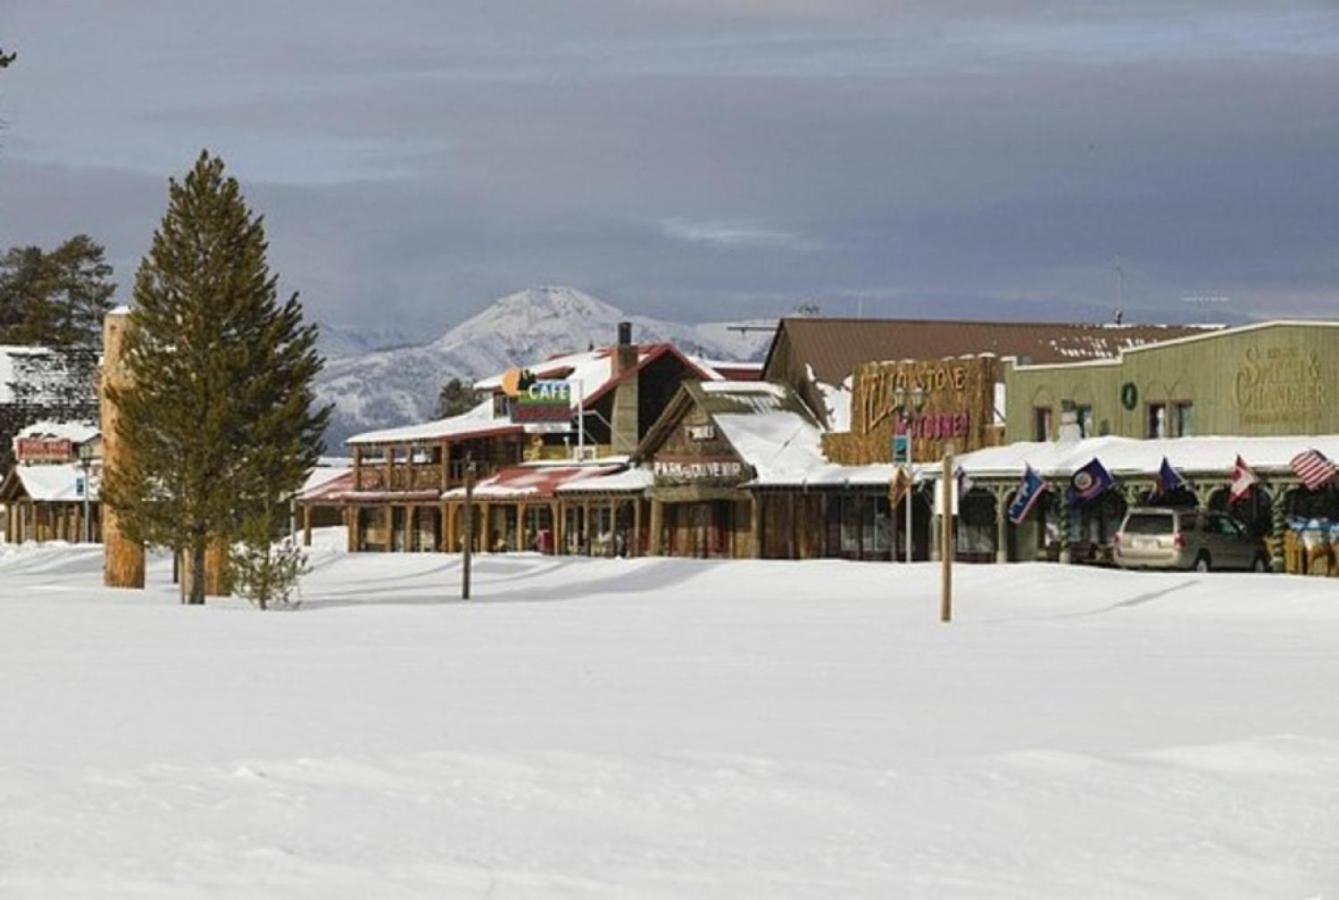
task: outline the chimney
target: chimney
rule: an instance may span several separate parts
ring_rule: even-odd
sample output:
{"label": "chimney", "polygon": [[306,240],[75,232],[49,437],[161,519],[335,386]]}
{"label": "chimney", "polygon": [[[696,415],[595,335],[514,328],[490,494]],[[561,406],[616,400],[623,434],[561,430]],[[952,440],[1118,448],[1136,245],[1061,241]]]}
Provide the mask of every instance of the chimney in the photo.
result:
{"label": "chimney", "polygon": [[[613,452],[620,454],[628,454],[635,450],[640,438],[639,429],[639,377],[634,373],[616,385],[611,422],[612,430],[611,441]],[[618,341],[611,354],[611,376],[616,379],[636,368],[639,357],[638,347],[632,342],[632,326],[630,322],[619,322],[618,327]]]}

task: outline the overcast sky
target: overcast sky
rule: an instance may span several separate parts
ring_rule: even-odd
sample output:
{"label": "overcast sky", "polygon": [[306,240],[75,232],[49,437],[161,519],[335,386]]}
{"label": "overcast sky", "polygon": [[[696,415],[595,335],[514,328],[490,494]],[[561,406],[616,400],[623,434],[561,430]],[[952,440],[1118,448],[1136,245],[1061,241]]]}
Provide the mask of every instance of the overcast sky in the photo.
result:
{"label": "overcast sky", "polygon": [[[336,324],[437,332],[501,294],[536,284],[573,284],[632,311],[688,321],[778,314],[809,301],[831,314],[1103,318],[1115,307],[1118,258],[1129,316],[1145,320],[1339,313],[1339,3],[1108,2],[1076,15],[1073,3],[823,0],[233,0],[229,2],[2,0],[0,46],[20,56],[0,81],[0,245],[53,243],[80,230],[107,244],[126,297],[133,269],[163,211],[167,178],[185,171],[203,146],[223,156],[268,224],[272,264],[318,318]],[[1191,305],[1189,296],[1231,298],[1228,305]]]}

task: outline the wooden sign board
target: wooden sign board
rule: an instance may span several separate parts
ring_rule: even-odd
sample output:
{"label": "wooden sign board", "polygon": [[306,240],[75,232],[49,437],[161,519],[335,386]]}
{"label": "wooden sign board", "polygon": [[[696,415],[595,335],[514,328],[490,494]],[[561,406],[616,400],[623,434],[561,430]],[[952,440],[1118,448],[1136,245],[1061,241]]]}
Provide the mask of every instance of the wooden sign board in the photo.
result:
{"label": "wooden sign board", "polygon": [[[939,459],[950,442],[958,454],[986,447],[995,416],[994,401],[998,361],[992,356],[940,360],[864,363],[854,371],[851,399],[851,431],[824,435],[824,450],[832,461],[852,465],[892,462],[894,436],[909,434],[914,462],[925,462]],[[907,399],[917,386],[924,392],[924,404],[915,416],[897,405],[899,387]]]}

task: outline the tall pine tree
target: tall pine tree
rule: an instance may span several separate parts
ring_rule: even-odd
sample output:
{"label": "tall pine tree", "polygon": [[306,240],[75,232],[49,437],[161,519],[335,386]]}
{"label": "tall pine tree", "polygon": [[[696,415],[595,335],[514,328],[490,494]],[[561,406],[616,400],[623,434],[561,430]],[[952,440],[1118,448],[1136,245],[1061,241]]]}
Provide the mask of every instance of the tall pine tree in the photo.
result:
{"label": "tall pine tree", "polygon": [[204,603],[205,548],[214,541],[229,542],[256,530],[248,524],[271,514],[281,498],[297,490],[318,457],[331,408],[313,410],[312,382],[324,363],[316,350],[317,326],[305,324],[296,293],[283,305],[277,299],[277,276],[270,274],[262,218],[250,213],[235,179],[225,176],[223,162],[204,151],[183,182],[170,181],[168,210],[137,273],[125,349],[131,388],[108,393],[119,409],[118,429],[127,461],[106,471],[101,497],[117,512],[128,537],[185,554],[190,563],[189,603]]}

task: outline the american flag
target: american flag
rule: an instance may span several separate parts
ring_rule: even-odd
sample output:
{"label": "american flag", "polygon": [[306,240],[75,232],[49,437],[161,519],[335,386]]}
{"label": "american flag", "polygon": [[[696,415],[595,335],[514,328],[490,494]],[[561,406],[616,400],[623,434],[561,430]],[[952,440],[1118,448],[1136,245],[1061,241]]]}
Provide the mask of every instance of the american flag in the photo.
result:
{"label": "american flag", "polygon": [[1290,467],[1310,490],[1317,490],[1335,478],[1337,470],[1334,463],[1318,451],[1311,449],[1298,454],[1291,460]]}

